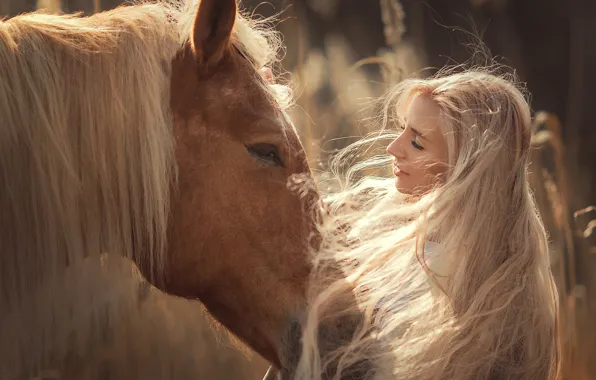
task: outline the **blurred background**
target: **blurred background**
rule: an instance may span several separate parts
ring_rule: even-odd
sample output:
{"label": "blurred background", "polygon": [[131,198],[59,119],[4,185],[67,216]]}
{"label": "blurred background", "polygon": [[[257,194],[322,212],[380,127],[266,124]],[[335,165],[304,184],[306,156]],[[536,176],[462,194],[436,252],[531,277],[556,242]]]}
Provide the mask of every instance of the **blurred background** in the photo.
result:
{"label": "blurred background", "polygon": [[[551,239],[551,260],[560,295],[561,336],[564,342],[564,368],[562,380],[596,379],[596,310],[596,239],[590,232],[596,225],[596,211],[590,208],[596,201],[596,0],[381,0],[242,0],[243,8],[262,17],[277,15],[276,27],[282,34],[287,48],[282,62],[294,89],[297,101],[292,114],[314,169],[324,169],[324,163],[332,152],[375,129],[374,111],[367,105],[393,84],[408,77],[431,75],[444,65],[470,62],[479,37],[497,61],[514,69],[530,90],[535,119],[532,185]],[[151,289],[146,289],[139,299],[136,319],[123,319],[120,340],[129,342],[140,334],[178,333],[178,351],[166,354],[185,358],[178,367],[178,378],[260,379],[267,365],[262,359],[212,327],[213,321],[197,306],[181,300],[171,300]],[[8,17],[39,8],[56,13],[82,11],[87,15],[121,5],[121,0],[0,0],[0,15]],[[85,363],[74,359],[69,378],[85,378]],[[103,366],[119,360],[113,341],[110,350],[97,349],[105,358]],[[156,352],[143,352],[136,360],[142,363],[156,360]],[[192,329],[182,326],[181,314],[194,321]],[[40,378],[54,378],[51,369]],[[191,341],[199,336],[202,344]]]}

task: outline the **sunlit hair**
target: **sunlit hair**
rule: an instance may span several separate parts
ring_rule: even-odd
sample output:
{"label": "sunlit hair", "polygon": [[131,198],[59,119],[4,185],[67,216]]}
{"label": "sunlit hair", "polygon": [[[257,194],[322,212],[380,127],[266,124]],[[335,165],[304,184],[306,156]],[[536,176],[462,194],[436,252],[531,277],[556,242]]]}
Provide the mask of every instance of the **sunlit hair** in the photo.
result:
{"label": "sunlit hair", "polygon": [[[550,269],[547,236],[529,186],[527,169],[530,155],[531,115],[524,91],[513,75],[499,74],[494,69],[478,68],[458,71],[443,70],[429,79],[409,79],[394,87],[384,99],[381,134],[352,145],[335,157],[331,167],[336,186],[324,198],[329,213],[318,227],[323,237],[322,249],[316,255],[309,297],[310,307],[303,339],[303,350],[295,379],[319,379],[323,371],[335,373],[337,379],[359,361],[374,363],[365,378],[412,380],[555,379],[560,363],[557,317],[558,302],[555,285]],[[409,199],[395,191],[395,179],[359,174],[388,164],[389,157],[379,156],[344,167],[370,143],[393,137],[390,131],[400,124],[407,107],[416,96],[428,96],[441,108],[440,124],[448,146],[448,168],[444,183],[416,199]],[[333,352],[320,352],[317,341],[319,326],[350,311],[337,306],[354,293],[365,319],[351,341]],[[347,281],[335,278],[338,265],[347,276]],[[428,242],[440,243],[440,249],[424,250]]]}
{"label": "sunlit hair", "polygon": [[[36,368],[50,356],[58,362],[66,355],[66,346],[74,342],[82,353],[93,341],[98,342],[116,322],[136,309],[136,277],[114,258],[107,261],[99,254],[108,253],[130,257],[136,251],[158,275],[164,264],[170,193],[175,184],[174,142],[170,109],[170,73],[173,56],[190,38],[198,0],[165,0],[159,1],[135,1],[134,5],[87,17],[31,13],[0,21],[0,259],[0,379],[11,379]],[[281,45],[279,35],[264,22],[258,22],[238,14],[231,42],[254,65],[256,77],[260,67],[277,62]],[[284,86],[270,86],[275,95],[288,94]],[[134,343],[141,347],[150,341],[139,337]],[[287,98],[277,98],[284,104]]]}

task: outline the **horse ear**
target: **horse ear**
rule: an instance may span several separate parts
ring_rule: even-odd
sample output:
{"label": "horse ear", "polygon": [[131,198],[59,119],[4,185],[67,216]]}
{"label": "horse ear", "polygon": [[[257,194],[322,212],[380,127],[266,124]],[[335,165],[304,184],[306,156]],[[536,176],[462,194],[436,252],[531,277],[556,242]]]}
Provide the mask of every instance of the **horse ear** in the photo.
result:
{"label": "horse ear", "polygon": [[199,64],[204,65],[211,65],[219,62],[224,55],[230,44],[230,38],[235,21],[237,9],[236,0],[201,0],[195,19],[191,39],[191,45],[195,56]]}

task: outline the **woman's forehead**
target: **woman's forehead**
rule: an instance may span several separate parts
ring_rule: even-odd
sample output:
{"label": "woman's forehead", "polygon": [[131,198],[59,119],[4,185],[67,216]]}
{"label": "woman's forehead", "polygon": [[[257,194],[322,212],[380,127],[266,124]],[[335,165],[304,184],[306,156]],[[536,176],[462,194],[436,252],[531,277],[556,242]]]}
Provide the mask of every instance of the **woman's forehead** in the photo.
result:
{"label": "woman's forehead", "polygon": [[440,116],[441,112],[440,108],[436,102],[426,95],[418,95],[412,99],[412,100],[409,104],[406,115],[407,125],[414,129],[425,137],[431,137],[437,133],[441,133],[439,125]]}
{"label": "woman's forehead", "polygon": [[441,108],[430,96],[421,94],[412,99],[408,107],[406,124],[409,128],[426,143],[425,148],[432,148],[426,152],[430,152],[441,160],[447,162],[447,153],[448,149],[446,140],[441,127]]}

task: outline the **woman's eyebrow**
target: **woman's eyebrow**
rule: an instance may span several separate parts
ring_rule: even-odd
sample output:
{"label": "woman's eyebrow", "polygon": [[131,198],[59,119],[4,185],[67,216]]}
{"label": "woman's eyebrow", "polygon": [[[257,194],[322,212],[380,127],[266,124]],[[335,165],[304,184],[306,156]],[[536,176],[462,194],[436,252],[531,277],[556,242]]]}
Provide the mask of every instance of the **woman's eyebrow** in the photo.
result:
{"label": "woman's eyebrow", "polygon": [[428,141],[428,139],[419,131],[414,128],[411,125],[409,126],[413,133],[419,137],[423,139]]}
{"label": "woman's eyebrow", "polygon": [[428,139],[419,131],[411,126],[412,125],[408,122],[408,118],[404,116],[402,120],[403,120],[403,122],[404,128],[405,128],[409,127],[415,135],[423,139],[424,140],[428,141]]}

